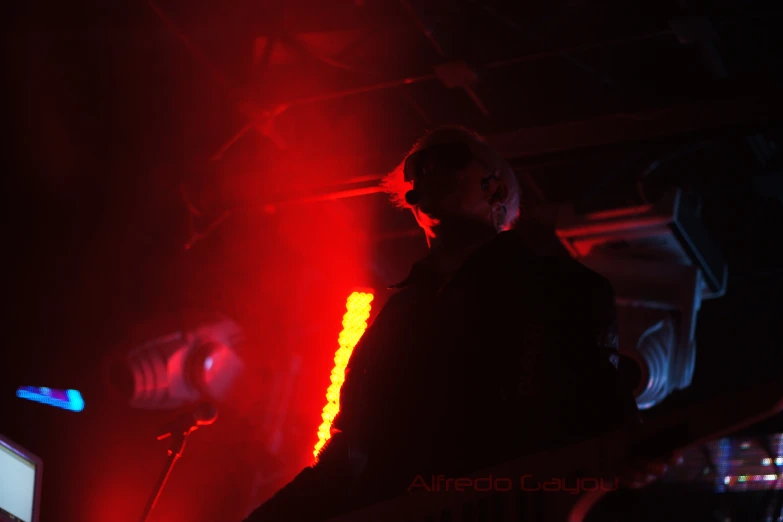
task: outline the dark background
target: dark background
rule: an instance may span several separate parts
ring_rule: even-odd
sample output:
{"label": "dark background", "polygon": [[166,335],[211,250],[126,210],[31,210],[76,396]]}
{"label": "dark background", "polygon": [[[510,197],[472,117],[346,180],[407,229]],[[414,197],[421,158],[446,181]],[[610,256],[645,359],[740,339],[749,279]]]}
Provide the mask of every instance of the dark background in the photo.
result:
{"label": "dark background", "polygon": [[[465,124],[488,136],[519,169],[527,218],[545,206],[566,202],[592,210],[639,202],[637,183],[641,178],[648,198],[676,187],[685,190],[730,265],[726,297],[705,303],[699,317],[697,367],[692,387],[668,399],[665,409],[780,375],[781,264],[777,253],[783,224],[781,172],[781,11],[777,3],[747,0],[607,2],[583,0],[523,3],[486,1],[272,1],[198,2],[31,2],[16,6],[4,21],[4,184],[7,338],[1,352],[0,431],[41,456],[46,464],[42,521],[122,521],[137,518],[165,458],[165,447],[153,437],[173,413],[133,410],[111,399],[99,375],[103,360],[138,338],[140,325],[166,334],[184,309],[199,307],[223,311],[246,327],[248,372],[237,400],[221,411],[220,423],[195,435],[158,508],[159,520],[238,520],[310,461],[347,294],[359,286],[376,288],[375,311],[385,298],[384,286],[402,278],[426,246],[410,215],[393,209],[382,194],[317,201],[324,194],[375,186],[424,130],[439,124]],[[303,362],[286,415],[283,448],[275,454],[257,420],[271,408],[270,376],[284,371],[297,356]],[[20,385],[80,389],[87,409],[76,414],[14,398]],[[476,74],[475,89],[448,88],[434,70],[451,60],[464,60]],[[196,230],[210,232],[191,245],[188,202],[200,209]],[[675,521],[677,500],[664,516]]]}

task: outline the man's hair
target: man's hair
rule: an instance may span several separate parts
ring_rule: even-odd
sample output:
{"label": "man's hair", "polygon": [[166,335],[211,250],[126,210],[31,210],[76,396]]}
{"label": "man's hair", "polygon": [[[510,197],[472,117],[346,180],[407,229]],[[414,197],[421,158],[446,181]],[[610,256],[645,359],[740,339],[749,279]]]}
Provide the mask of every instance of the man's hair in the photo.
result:
{"label": "man's hair", "polygon": [[497,173],[500,183],[504,183],[509,191],[504,204],[506,212],[496,224],[499,232],[513,228],[517,221],[520,213],[521,191],[519,183],[514,171],[505,159],[496,151],[479,135],[473,131],[461,126],[443,126],[430,131],[417,141],[410,151],[406,154],[402,162],[383,179],[381,186],[391,197],[392,202],[399,208],[411,209],[419,225],[424,231],[428,240],[435,235],[431,227],[437,224],[434,220],[406,202],[405,195],[412,187],[411,183],[404,180],[404,167],[407,157],[419,150],[435,145],[444,143],[459,142],[469,144],[473,152],[478,155],[480,160]]}

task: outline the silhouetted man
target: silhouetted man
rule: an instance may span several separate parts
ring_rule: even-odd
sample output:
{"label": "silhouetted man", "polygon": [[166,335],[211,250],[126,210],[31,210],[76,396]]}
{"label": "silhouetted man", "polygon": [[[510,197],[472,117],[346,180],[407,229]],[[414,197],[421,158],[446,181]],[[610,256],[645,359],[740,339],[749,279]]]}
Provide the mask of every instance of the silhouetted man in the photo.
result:
{"label": "silhouetted man", "polygon": [[614,295],[608,281],[571,259],[538,257],[512,231],[520,212],[520,186],[508,163],[475,134],[463,128],[449,127],[436,130],[423,137],[384,183],[396,204],[411,210],[426,235],[430,253],[415,265],[353,351],[340,397],[341,410],[332,427],[337,430],[321,452],[316,465],[306,469],[249,517],[248,522],[291,520],[320,520],[404,493],[416,476],[447,475],[455,478],[521,456],[583,440],[639,421],[632,393],[619,380]]}

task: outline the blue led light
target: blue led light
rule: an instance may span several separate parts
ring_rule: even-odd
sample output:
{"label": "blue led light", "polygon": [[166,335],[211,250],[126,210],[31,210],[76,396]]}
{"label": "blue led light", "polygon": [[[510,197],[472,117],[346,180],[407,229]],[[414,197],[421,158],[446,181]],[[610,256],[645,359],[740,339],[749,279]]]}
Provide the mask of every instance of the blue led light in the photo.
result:
{"label": "blue led light", "polygon": [[729,438],[723,438],[718,441],[718,448],[716,462],[717,471],[716,484],[716,490],[718,493],[727,491],[727,486],[731,484],[731,479],[726,483],[725,478],[729,476],[729,463],[731,455],[731,444]]}
{"label": "blue led light", "polygon": [[80,392],[76,390],[56,390],[48,388],[38,388],[30,386],[25,386],[18,389],[15,395],[19,398],[53,406],[62,409],[75,412],[80,412],[84,410],[85,404]]}

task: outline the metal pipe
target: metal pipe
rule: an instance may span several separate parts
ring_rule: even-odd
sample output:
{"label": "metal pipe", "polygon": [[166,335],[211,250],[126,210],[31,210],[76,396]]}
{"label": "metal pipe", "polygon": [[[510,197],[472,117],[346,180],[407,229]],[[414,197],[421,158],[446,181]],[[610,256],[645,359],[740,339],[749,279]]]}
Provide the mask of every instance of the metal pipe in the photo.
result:
{"label": "metal pipe", "polygon": [[270,205],[275,207],[318,202],[331,201],[380,193],[383,192],[383,188],[379,186],[366,187],[339,191],[316,195],[284,199],[271,202],[259,207],[265,209]]}

